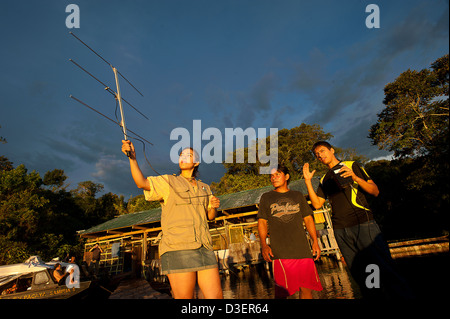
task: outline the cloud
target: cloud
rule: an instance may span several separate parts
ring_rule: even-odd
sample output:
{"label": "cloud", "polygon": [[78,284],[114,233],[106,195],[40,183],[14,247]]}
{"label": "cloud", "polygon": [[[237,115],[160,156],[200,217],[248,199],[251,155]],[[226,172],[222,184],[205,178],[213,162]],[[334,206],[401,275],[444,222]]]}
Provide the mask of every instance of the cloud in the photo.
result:
{"label": "cloud", "polygon": [[115,155],[102,155],[98,160],[95,165],[95,171],[91,175],[95,178],[96,182],[102,183],[105,187],[105,189],[111,190],[113,193],[122,194],[135,194],[137,188],[133,181],[130,173],[128,161],[121,159],[117,159]]}
{"label": "cloud", "polygon": [[257,118],[261,117],[261,115],[266,114],[272,110],[272,101],[276,92],[280,90],[280,78],[271,72],[264,75],[259,79],[246,91],[226,92],[223,90],[216,90],[208,94],[207,101],[211,106],[221,114],[220,118],[224,127],[240,127],[244,129],[252,126]]}
{"label": "cloud", "polygon": [[302,60],[294,63],[293,67],[294,73],[290,82],[289,89],[315,96],[319,91],[320,88],[329,84],[327,77],[326,69],[330,64],[330,57],[325,54],[318,48],[313,48],[309,53],[309,60]]}
{"label": "cloud", "polygon": [[[412,62],[428,68],[430,61],[414,56],[416,60],[408,59],[411,52],[424,52],[423,56],[429,57],[429,53],[448,39],[448,29],[441,26],[448,24],[448,12],[442,14],[438,20],[432,19],[430,14],[423,14],[427,9],[428,4],[422,3],[409,11],[403,20],[395,19],[390,25],[388,21],[377,30],[371,30],[366,39],[340,51],[322,52],[313,48],[308,59],[295,67],[296,73],[292,76],[290,88],[305,95],[313,107],[310,115],[305,118],[306,123],[318,123],[323,127],[328,126],[334,135],[342,135],[339,140],[345,140],[353,145],[359,139],[367,137],[353,133],[367,131],[370,126],[376,122],[376,115],[382,107],[382,90],[385,85],[411,66]],[[341,69],[333,70],[327,69],[328,65],[341,65]]]}
{"label": "cloud", "polygon": [[284,128],[286,119],[287,118],[291,115],[295,113],[295,112],[294,108],[288,105],[285,106],[280,108],[275,111],[274,114],[272,122],[273,123],[269,126],[272,128],[276,128],[280,129]]}
{"label": "cloud", "polygon": [[[130,170],[128,159],[119,158],[114,155],[101,155],[95,164],[95,171],[91,173],[94,182],[103,184],[107,190],[119,195],[124,195],[126,200],[131,196],[136,196],[142,194],[142,190],[137,187],[133,180]],[[211,183],[213,181],[218,181],[224,173],[224,169],[222,164],[215,164],[213,165],[201,165],[200,170],[200,179],[207,183]],[[177,166],[170,163],[162,164],[151,163],[160,174],[175,174],[179,172]],[[145,161],[139,161],[141,162],[140,166],[143,172],[144,176],[156,176],[156,174]]]}
{"label": "cloud", "polygon": [[394,158],[393,154],[388,154],[390,155],[375,157],[377,158],[373,158],[369,161],[375,161],[386,160],[390,161],[394,159]]}

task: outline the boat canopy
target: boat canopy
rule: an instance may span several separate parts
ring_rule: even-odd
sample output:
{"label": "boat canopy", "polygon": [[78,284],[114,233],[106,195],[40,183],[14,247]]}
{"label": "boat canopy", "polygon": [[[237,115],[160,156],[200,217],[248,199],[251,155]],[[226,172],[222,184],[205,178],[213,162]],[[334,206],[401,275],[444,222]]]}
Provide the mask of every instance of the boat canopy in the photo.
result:
{"label": "boat canopy", "polygon": [[52,265],[45,264],[39,256],[32,256],[23,263],[8,265],[0,266],[0,286],[12,280],[7,278],[13,276],[11,277],[17,276],[13,279],[17,278],[28,273],[38,272],[47,269],[53,269]]}

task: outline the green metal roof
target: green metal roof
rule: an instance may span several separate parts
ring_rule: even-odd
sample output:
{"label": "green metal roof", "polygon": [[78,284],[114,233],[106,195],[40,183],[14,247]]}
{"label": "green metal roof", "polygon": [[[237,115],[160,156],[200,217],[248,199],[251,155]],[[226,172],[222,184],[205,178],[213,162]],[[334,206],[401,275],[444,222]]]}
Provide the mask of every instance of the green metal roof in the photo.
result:
{"label": "green metal roof", "polygon": [[160,221],[161,213],[161,208],[157,208],[149,210],[143,211],[121,215],[113,219],[80,232],[80,235],[85,235],[107,231],[126,227],[130,227],[150,223]]}
{"label": "green metal roof", "polygon": [[[147,224],[160,221],[161,215],[161,208],[156,208],[154,209],[122,215],[118,217],[80,232],[79,235],[86,235],[104,232],[112,230]],[[220,211],[255,205],[259,203],[261,195],[273,189],[271,185],[260,188],[248,190],[235,193],[217,196],[220,200],[220,207],[217,209]],[[304,180],[294,180],[289,185],[290,189],[302,192],[303,194],[307,194],[307,189]],[[314,188],[316,189],[319,183],[319,178],[313,178],[312,183]]]}

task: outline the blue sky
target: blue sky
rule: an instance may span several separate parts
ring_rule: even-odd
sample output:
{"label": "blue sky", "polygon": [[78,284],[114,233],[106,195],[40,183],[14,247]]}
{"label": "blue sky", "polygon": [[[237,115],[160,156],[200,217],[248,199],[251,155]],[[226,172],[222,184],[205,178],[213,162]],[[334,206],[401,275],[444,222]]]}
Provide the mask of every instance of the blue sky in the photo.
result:
{"label": "blue sky", "polygon": [[[202,120],[202,130],[212,126],[224,132],[225,128],[292,128],[302,123],[317,124],[335,136],[331,142],[340,147],[352,148],[372,159],[390,155],[374,146],[366,136],[383,108],[383,87],[407,69],[424,69],[449,51],[448,18],[448,1],[441,0],[391,1],[304,1],[270,0],[208,1],[192,0],[136,1],[8,1],[0,1],[0,29],[2,44],[0,52],[1,86],[0,136],[7,138],[8,144],[0,144],[0,152],[16,165],[25,164],[27,168],[42,173],[57,168],[65,171],[72,189],[81,181],[90,180],[104,185],[106,190],[127,197],[141,194],[131,179],[127,158],[120,151],[123,135],[118,127],[69,98],[71,94],[114,119],[115,101],[102,86],[71,63],[68,59],[73,59],[103,82],[115,89],[112,69],[70,35],[72,31],[110,62],[144,94],[143,98],[121,79],[122,96],[148,116],[148,121],[125,105],[126,126],[153,143],[146,146],[147,156],[154,168],[161,173],[177,173],[177,165],[171,164],[169,153],[176,141],[170,141],[170,132],[179,126],[192,131],[193,119]],[[221,164],[205,164],[200,167],[202,181],[209,183],[219,180],[224,172]],[[380,9],[380,29],[366,28],[366,5],[376,3]],[[80,7],[80,29],[66,28],[66,8],[72,2]],[[135,143],[143,173],[154,175],[143,157],[141,143]]]}

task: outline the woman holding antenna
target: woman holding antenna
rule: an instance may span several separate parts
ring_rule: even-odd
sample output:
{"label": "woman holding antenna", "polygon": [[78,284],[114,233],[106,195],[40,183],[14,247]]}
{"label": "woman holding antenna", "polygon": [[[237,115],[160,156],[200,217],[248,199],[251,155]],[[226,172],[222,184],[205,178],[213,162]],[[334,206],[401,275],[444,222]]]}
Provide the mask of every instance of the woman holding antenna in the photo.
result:
{"label": "woman holding antenna", "polygon": [[217,261],[213,249],[207,219],[211,220],[215,218],[220,202],[218,198],[213,196],[208,185],[196,179],[197,170],[199,166],[198,155],[192,148],[185,148],[181,153],[179,159],[180,175],[162,175],[146,178],[140,170],[136,157],[135,149],[130,140],[122,140],[122,152],[129,153],[129,159],[132,176],[137,186],[143,190],[146,200],[157,200],[161,202],[162,210],[161,218],[162,236],[159,246],[159,251],[161,262],[162,273],[168,275],[174,299],[193,299],[195,286],[197,282],[205,298],[212,299],[219,299],[223,297]]}

